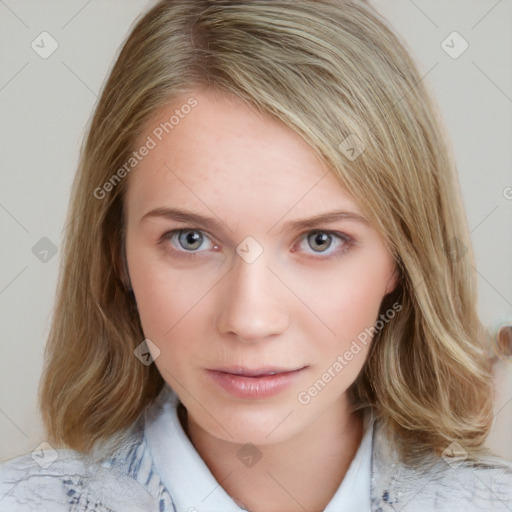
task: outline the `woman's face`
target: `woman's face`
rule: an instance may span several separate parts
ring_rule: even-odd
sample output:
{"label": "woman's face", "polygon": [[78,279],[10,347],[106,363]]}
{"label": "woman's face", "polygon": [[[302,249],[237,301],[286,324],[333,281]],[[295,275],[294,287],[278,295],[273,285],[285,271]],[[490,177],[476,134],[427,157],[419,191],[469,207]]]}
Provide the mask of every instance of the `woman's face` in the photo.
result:
{"label": "woman's face", "polygon": [[208,434],[227,441],[262,444],[284,441],[329,418],[338,419],[349,410],[346,392],[362,368],[369,349],[369,334],[378,318],[381,300],[395,285],[393,260],[376,231],[367,223],[356,204],[306,142],[279,122],[260,115],[238,100],[196,92],[163,109],[148,123],[139,143],[149,148],[129,177],[125,206],[127,227],[126,250],[129,273],[145,337],[153,342],[156,366],[187,408],[189,420]]}

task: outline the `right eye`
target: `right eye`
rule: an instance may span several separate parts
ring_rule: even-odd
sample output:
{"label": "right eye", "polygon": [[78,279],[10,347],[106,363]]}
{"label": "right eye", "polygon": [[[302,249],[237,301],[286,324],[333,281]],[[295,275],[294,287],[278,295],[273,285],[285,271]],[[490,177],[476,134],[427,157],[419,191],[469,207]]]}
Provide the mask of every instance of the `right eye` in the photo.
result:
{"label": "right eye", "polygon": [[186,228],[167,232],[161,237],[160,242],[171,241],[171,250],[181,253],[185,256],[191,255],[190,256],[213,249],[217,247],[202,230]]}

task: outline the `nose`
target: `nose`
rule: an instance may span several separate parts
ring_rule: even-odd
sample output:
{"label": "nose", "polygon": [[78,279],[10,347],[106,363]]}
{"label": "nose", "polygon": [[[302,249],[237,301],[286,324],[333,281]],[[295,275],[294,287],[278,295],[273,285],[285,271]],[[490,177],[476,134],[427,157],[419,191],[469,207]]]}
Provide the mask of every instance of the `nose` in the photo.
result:
{"label": "nose", "polygon": [[240,341],[248,343],[260,342],[285,332],[289,325],[289,317],[286,306],[285,287],[268,267],[263,253],[255,262],[248,263],[236,255],[234,265],[226,277],[219,302],[219,314],[217,318],[217,328],[220,334],[234,336]]}

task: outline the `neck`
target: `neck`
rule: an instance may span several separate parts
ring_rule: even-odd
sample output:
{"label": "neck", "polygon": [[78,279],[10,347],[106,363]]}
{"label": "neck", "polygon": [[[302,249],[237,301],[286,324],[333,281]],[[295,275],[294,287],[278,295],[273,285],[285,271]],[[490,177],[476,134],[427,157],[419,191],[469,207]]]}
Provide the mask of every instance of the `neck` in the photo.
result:
{"label": "neck", "polygon": [[257,463],[248,467],[243,464],[233,464],[234,457],[243,446],[211,436],[192,421],[187,422],[187,434],[216,479],[239,506],[251,512],[269,512],[322,511],[326,507],[341,483],[360,444],[363,432],[362,416],[357,413],[350,413],[334,408],[315,420],[306,430],[284,442],[255,447],[244,446],[249,456],[254,455],[261,456]]}

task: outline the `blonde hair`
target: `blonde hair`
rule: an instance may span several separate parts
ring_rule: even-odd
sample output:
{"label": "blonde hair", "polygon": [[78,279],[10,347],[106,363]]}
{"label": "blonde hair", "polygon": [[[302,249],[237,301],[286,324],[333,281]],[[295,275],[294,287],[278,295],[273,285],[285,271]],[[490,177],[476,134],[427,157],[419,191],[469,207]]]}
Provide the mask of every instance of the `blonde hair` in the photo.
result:
{"label": "blonde hair", "polygon": [[[80,162],[72,192],[55,313],[48,341],[40,395],[42,413],[51,441],[82,451],[91,451],[97,443],[121,437],[163,387],[163,380],[154,364],[145,367],[133,354],[144,337],[123,267],[123,199],[128,179],[122,179],[99,197],[97,192],[130,157],[143,126],[157,110],[174,99],[202,87],[239,97],[296,131],[314,148],[356,200],[383,238],[395,258],[400,279],[398,289],[383,301],[382,312],[398,300],[402,311],[375,335],[369,357],[351,392],[355,407],[370,407],[399,442],[402,459],[410,459],[416,454],[439,453],[455,439],[469,452],[480,450],[492,422],[492,380],[485,335],[477,317],[470,241],[458,190],[456,170],[441,119],[416,67],[404,45],[375,10],[362,2],[317,0],[276,0],[244,1],[168,0],[159,2],[140,19],[129,36],[104,87],[81,152]],[[348,141],[363,152],[355,159],[346,150]]]}

